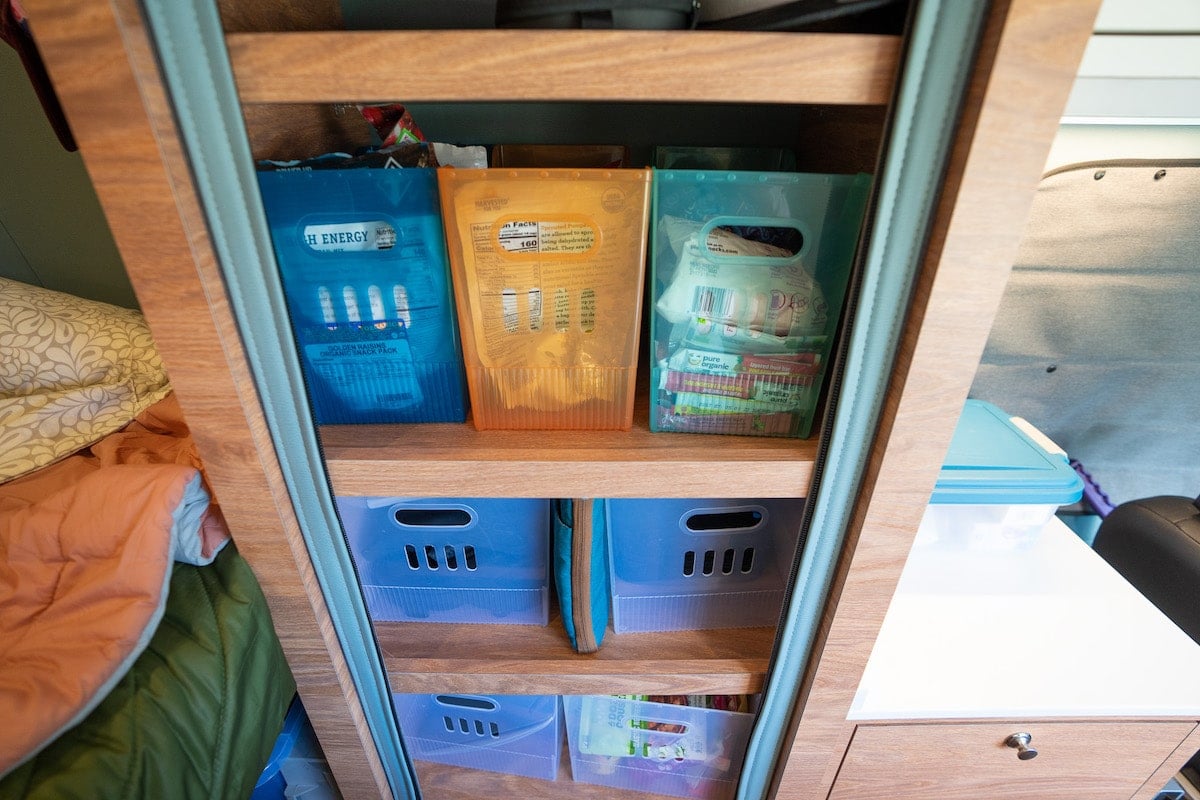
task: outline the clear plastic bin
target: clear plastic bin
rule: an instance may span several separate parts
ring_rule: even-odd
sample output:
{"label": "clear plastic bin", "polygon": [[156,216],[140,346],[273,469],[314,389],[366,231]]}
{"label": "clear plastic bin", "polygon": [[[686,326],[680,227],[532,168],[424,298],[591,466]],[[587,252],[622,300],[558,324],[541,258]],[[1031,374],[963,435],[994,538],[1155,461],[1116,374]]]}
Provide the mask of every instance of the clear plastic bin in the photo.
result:
{"label": "clear plastic bin", "polygon": [[414,499],[371,497],[341,497],[336,500],[370,616],[378,621],[526,624],[547,624],[549,609],[549,501],[534,499]]}
{"label": "clear plastic bin", "polygon": [[438,175],[474,421],[479,429],[629,429],[632,425],[651,173],[647,170],[498,169],[468,170],[441,168]]}
{"label": "clear plastic bin", "polygon": [[631,632],[771,626],[777,622],[790,569],[798,542],[798,530],[805,501],[796,499],[716,500],[611,499],[606,502],[614,632]]}
{"label": "clear plastic bin", "polygon": [[655,176],[652,222],[651,404],[649,425],[653,431],[800,437],[809,436],[844,298],[870,186],[870,177],[772,172],[657,170]]}
{"label": "clear plastic bin", "polygon": [[572,774],[574,781],[630,790],[706,800],[727,800],[734,796],[754,718],[753,714],[640,701],[610,696],[563,696]]}
{"label": "clear plastic bin", "polygon": [[423,168],[399,169],[343,169],[258,172],[258,177],[291,320],[316,420],[319,424],[374,423],[461,422],[466,419],[466,389],[439,208],[435,170]]}
{"label": "clear plastic bin", "polygon": [[478,695],[435,695],[395,694],[393,698],[397,710],[403,742],[410,756],[419,760],[553,781],[557,776],[561,751],[562,719],[560,702],[558,696]]}

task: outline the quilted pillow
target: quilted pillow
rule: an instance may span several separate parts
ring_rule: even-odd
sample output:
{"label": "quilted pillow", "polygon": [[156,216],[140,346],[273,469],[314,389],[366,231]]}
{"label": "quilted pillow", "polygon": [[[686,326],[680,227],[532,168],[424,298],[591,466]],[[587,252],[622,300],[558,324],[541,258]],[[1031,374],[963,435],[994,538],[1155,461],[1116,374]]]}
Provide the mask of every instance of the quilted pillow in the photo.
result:
{"label": "quilted pillow", "polygon": [[135,416],[171,392],[167,376],[149,330],[140,312],[0,278],[0,481],[11,479],[70,455],[128,424]]}

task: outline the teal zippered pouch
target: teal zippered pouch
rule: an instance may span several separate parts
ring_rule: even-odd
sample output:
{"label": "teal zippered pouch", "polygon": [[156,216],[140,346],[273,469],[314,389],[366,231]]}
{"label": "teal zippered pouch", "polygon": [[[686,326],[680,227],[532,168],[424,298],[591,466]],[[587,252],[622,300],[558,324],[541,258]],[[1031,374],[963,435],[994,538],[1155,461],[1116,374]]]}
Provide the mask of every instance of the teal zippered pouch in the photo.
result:
{"label": "teal zippered pouch", "polygon": [[553,561],[554,577],[560,605],[563,625],[573,648],[580,653],[594,652],[599,648],[608,625],[610,597],[604,499],[559,499],[554,501]]}

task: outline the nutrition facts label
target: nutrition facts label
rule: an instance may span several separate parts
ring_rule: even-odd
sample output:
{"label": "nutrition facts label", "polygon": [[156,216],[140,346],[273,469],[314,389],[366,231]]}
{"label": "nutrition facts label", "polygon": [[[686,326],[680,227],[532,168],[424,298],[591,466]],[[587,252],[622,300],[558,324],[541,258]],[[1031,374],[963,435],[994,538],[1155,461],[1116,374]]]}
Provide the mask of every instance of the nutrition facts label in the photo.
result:
{"label": "nutrition facts label", "polygon": [[523,366],[530,355],[520,334],[590,334],[603,324],[603,307],[606,292],[618,298],[630,292],[613,277],[625,274],[627,257],[619,251],[604,251],[598,226],[585,219],[509,220],[471,225],[472,260],[474,265],[480,313],[477,319],[483,354],[497,366]]}

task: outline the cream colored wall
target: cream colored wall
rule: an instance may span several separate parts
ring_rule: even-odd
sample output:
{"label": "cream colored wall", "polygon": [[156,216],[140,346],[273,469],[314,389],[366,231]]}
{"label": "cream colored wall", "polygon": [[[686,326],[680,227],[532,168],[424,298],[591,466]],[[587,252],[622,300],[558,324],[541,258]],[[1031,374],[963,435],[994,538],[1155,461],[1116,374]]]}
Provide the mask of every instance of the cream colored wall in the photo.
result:
{"label": "cream colored wall", "polygon": [[0,45],[0,93],[4,110],[0,117],[0,276],[127,307],[137,308],[137,302],[80,156],[62,148],[44,114],[17,53],[6,45]]}
{"label": "cream colored wall", "polygon": [[1200,159],[1200,3],[1195,0],[1104,0],[1064,114],[1063,124],[1048,158],[1047,170],[1067,164],[1112,159]]}

